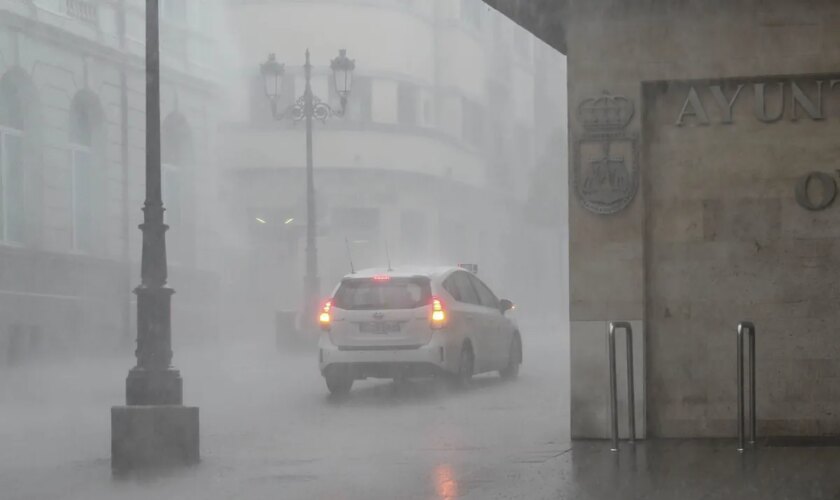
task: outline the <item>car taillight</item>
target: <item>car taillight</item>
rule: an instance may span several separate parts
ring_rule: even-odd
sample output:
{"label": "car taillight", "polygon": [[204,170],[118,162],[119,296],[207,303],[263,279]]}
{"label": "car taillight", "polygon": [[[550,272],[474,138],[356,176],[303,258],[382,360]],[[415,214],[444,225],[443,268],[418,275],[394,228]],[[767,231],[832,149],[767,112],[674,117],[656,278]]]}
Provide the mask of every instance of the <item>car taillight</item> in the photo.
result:
{"label": "car taillight", "polygon": [[447,316],[445,308],[441,300],[437,297],[433,297],[431,301],[432,310],[431,311],[431,324],[432,328],[440,328],[444,326],[446,322]]}
{"label": "car taillight", "polygon": [[331,315],[332,301],[327,301],[322,308],[321,312],[319,316],[319,323],[321,327],[326,329],[330,326],[331,322]]}

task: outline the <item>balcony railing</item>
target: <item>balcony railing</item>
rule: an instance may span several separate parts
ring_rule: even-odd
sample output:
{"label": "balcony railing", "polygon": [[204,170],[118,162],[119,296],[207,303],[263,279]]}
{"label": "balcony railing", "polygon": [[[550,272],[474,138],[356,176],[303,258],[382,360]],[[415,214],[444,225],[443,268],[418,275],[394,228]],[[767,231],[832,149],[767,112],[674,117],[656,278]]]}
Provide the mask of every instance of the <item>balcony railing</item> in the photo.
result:
{"label": "balcony railing", "polygon": [[95,2],[82,0],[65,0],[65,6],[67,15],[74,18],[93,24],[98,24],[98,7]]}

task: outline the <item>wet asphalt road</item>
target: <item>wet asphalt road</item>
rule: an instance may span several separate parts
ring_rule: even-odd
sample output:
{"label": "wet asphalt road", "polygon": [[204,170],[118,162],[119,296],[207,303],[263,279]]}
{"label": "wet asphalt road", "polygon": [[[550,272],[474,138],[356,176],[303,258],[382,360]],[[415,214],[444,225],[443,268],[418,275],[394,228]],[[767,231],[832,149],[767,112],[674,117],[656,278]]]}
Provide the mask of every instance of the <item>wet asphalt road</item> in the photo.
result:
{"label": "wet asphalt road", "polygon": [[557,333],[525,336],[524,366],[518,380],[504,383],[495,375],[479,376],[469,390],[459,392],[427,379],[398,385],[388,381],[358,381],[348,399],[329,399],[313,355],[278,354],[270,343],[249,343],[223,349],[179,350],[175,361],[185,380],[185,403],[200,406],[202,463],[194,468],[132,480],[111,480],[109,465],[109,407],[123,399],[123,380],[132,360],[128,357],[119,360],[76,362],[5,371],[0,393],[0,500],[131,498],[184,499],[351,499],[557,498],[557,483],[553,465],[568,452],[568,373],[565,335]]}

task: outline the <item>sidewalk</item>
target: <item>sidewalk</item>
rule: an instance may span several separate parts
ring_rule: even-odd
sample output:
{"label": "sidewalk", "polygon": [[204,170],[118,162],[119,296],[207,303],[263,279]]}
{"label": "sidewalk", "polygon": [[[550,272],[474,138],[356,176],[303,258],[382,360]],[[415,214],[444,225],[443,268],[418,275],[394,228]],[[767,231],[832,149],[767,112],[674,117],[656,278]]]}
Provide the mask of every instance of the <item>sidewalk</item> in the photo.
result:
{"label": "sidewalk", "polygon": [[735,440],[647,440],[633,446],[623,442],[619,453],[610,452],[608,441],[576,441],[568,452],[544,464],[536,464],[506,489],[493,492],[492,498],[515,498],[597,500],[840,500],[840,447],[815,446],[807,447],[759,447],[741,454],[736,451]]}

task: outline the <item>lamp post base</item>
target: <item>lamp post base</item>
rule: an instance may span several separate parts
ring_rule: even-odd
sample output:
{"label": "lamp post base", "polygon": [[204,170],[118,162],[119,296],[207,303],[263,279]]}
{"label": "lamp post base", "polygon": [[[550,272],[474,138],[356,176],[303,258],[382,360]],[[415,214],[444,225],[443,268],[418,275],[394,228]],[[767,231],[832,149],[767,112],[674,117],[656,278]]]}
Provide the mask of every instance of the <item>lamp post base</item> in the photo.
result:
{"label": "lamp post base", "polygon": [[111,455],[112,473],[117,476],[127,475],[133,472],[153,470],[197,464],[200,460],[199,445],[199,408],[173,405],[171,406],[129,406],[111,407]]}
{"label": "lamp post base", "polygon": [[181,405],[183,401],[183,385],[179,370],[174,369],[158,370],[148,370],[143,368],[135,367],[130,370],[126,380],[126,404],[130,406],[145,405]]}

